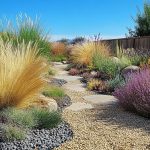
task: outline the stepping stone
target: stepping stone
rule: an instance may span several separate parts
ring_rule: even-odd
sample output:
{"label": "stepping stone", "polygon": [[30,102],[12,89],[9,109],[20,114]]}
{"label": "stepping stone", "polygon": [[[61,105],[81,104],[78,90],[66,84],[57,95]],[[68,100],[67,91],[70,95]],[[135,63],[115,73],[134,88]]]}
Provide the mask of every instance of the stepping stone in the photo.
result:
{"label": "stepping stone", "polygon": [[82,92],[86,91],[86,90],[83,84],[73,83],[71,84],[66,84],[64,87],[69,90],[78,92]]}
{"label": "stepping stone", "polygon": [[63,79],[67,81],[67,82],[79,80],[83,77],[76,76],[64,75],[58,75],[54,77],[57,79]]}
{"label": "stepping stone", "polygon": [[59,62],[52,62],[53,65],[63,65],[63,63]]}
{"label": "stepping stone", "polygon": [[60,64],[58,65],[54,65],[54,68],[61,70],[65,69],[68,65],[69,64]]}
{"label": "stepping stone", "polygon": [[56,74],[63,75],[67,75],[68,73],[68,71],[58,71],[58,73]]}
{"label": "stepping stone", "polygon": [[94,107],[90,104],[78,102],[76,103],[74,103],[70,106],[66,108],[67,110],[78,111],[86,109],[91,109]]}
{"label": "stepping stone", "polygon": [[117,102],[117,100],[114,96],[106,95],[89,95],[91,96],[86,96],[82,97],[85,98],[83,99],[93,104],[102,104],[103,105],[108,104],[112,104]]}

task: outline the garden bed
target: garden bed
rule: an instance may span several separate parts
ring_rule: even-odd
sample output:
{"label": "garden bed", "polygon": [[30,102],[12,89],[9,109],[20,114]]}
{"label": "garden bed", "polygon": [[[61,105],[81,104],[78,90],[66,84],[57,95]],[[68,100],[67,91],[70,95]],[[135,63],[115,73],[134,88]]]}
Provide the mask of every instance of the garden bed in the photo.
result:
{"label": "garden bed", "polygon": [[24,149],[30,150],[34,149],[41,150],[50,150],[61,145],[63,143],[68,140],[71,140],[73,137],[73,133],[71,129],[69,124],[65,122],[62,122],[56,127],[52,129],[46,130],[48,129],[43,129],[39,130],[37,129],[28,131],[26,138],[24,140],[18,141],[17,140],[10,142],[1,141],[0,144],[0,149],[5,150],[5,149],[12,150],[26,150]]}

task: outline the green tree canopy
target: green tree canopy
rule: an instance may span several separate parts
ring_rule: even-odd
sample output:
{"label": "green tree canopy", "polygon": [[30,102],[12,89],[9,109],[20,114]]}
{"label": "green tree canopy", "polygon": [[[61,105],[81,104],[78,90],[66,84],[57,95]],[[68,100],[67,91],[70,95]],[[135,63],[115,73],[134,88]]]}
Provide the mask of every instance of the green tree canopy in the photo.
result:
{"label": "green tree canopy", "polygon": [[129,35],[134,37],[141,36],[149,36],[150,34],[150,4],[149,2],[145,2],[144,6],[144,10],[142,14],[138,9],[138,12],[136,18],[137,19],[134,19],[136,26],[135,24],[135,28],[134,30],[130,29],[129,30]]}

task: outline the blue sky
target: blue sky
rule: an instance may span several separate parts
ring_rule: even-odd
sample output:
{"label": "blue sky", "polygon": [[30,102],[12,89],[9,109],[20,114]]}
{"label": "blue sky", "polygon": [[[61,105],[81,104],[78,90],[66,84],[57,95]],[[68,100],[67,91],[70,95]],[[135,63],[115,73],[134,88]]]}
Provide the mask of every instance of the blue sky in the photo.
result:
{"label": "blue sky", "polygon": [[96,34],[101,33],[102,38],[110,38],[123,37],[127,31],[127,27],[134,28],[134,23],[131,16],[135,17],[137,12],[137,5],[142,11],[144,0],[5,0],[1,1],[0,8],[0,17],[2,18],[6,16],[7,18],[14,19],[17,14],[22,13],[27,13],[29,16],[34,17],[37,15],[40,16],[41,23],[45,30],[49,32],[53,39],[58,39],[64,37],[68,38],[72,38],[76,36],[90,36]]}

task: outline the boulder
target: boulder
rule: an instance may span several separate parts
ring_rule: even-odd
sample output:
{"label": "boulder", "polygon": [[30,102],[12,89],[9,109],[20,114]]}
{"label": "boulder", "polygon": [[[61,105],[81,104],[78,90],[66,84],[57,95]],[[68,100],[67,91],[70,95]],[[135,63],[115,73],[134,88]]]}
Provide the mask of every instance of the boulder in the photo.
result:
{"label": "boulder", "polygon": [[113,57],[111,58],[114,63],[120,63],[120,59],[117,57]]}
{"label": "boulder", "polygon": [[131,65],[132,66],[129,66],[123,69],[122,71],[122,75],[125,79],[126,78],[132,73],[134,73],[140,70],[140,67]]}
{"label": "boulder", "polygon": [[50,111],[57,111],[58,107],[57,103],[54,99],[47,97],[43,96],[45,95],[40,95],[38,99],[38,100],[35,101],[33,105],[34,107],[45,108],[49,110]]}

